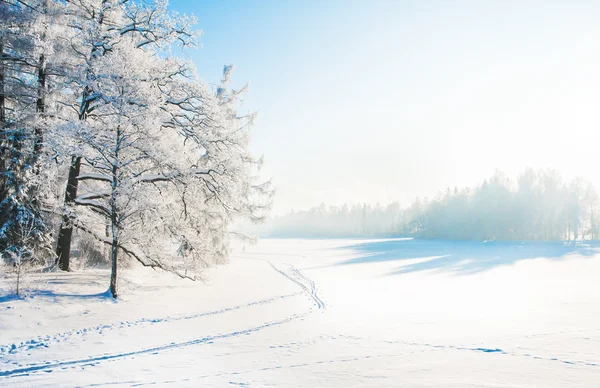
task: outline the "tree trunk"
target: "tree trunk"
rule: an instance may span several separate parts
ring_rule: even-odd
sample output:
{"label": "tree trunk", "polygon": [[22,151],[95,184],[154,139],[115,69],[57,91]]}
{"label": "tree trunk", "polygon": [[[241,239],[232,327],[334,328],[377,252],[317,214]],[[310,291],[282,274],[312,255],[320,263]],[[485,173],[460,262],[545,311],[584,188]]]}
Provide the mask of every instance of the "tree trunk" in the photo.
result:
{"label": "tree trunk", "polygon": [[[107,242],[110,236],[111,226],[110,228],[110,223],[107,219],[106,221],[105,228],[105,235]],[[105,257],[110,258],[111,256],[111,248],[107,245],[105,245],[104,252]]]}
{"label": "tree trunk", "polygon": [[119,221],[118,210],[116,200],[116,194],[119,169],[118,164],[120,137],[120,131],[118,128],[117,133],[117,142],[112,169],[111,197],[109,202],[110,208],[111,231],[112,236],[111,255],[111,270],[110,291],[115,300],[117,297],[117,285],[118,255],[119,231]]}
{"label": "tree trunk", "polygon": [[[38,97],[36,101],[36,112],[41,115],[45,112],[46,77],[45,60],[44,55],[41,55],[39,60],[38,77]],[[34,135],[33,160],[33,167],[36,174],[39,174],[39,166],[37,166],[37,162],[43,149],[43,143],[44,139],[42,126],[38,123],[36,123]]]}
{"label": "tree trunk", "polygon": [[[69,263],[72,234],[73,229],[69,215],[65,214],[62,218],[59,234],[59,240],[56,251],[58,267],[65,271],[69,271]],[[64,200],[65,207],[73,204],[73,202],[77,195],[78,186],[78,182],[77,178],[80,172],[81,164],[81,157],[73,156],[71,163]],[[83,94],[80,106],[79,120],[85,121],[92,101],[88,98],[92,91],[86,87]]]}
{"label": "tree trunk", "polygon": [[[37,176],[39,176],[41,172],[40,160],[44,145],[44,131],[40,120],[43,116],[46,109],[45,101],[46,91],[46,66],[44,54],[42,54],[39,59],[37,78],[38,85],[37,88],[36,111],[38,116],[34,126],[33,143],[33,152],[31,158],[31,164],[33,173]],[[39,199],[39,180],[36,180],[34,184],[29,187],[30,192],[29,194],[33,206],[37,211],[41,207]]]}
{"label": "tree trunk", "polygon": [[[61,270],[65,271],[69,271],[70,254],[70,250],[73,228],[71,221],[71,216],[65,212],[62,217],[56,252],[58,265]],[[72,205],[73,202],[77,194],[78,180],[81,164],[81,157],[72,157],[66,189],[64,202],[66,206]]]}
{"label": "tree trunk", "polygon": [[113,237],[111,247],[111,271],[110,286],[110,290],[112,297],[116,299],[118,295],[117,290],[117,281],[118,259],[118,231],[115,231],[116,227],[117,226],[113,226]]}
{"label": "tree trunk", "polygon": [[5,53],[3,51],[4,47],[2,38],[0,38],[0,203],[3,202],[6,197],[6,176],[4,173],[7,167],[7,151],[3,148],[7,147],[7,140],[5,137],[5,129],[7,121],[6,116],[6,106],[5,83],[5,76],[4,61],[1,59]]}
{"label": "tree trunk", "polygon": [[[5,89],[5,83],[4,60],[0,59],[0,123],[1,129],[5,125],[6,121],[6,113],[5,106],[6,102]],[[4,50],[4,45],[2,40],[0,37],[0,58],[3,57],[4,55],[3,48]]]}
{"label": "tree trunk", "polygon": [[16,269],[17,271],[16,289],[16,295],[19,296],[20,288],[21,267],[20,262]]}

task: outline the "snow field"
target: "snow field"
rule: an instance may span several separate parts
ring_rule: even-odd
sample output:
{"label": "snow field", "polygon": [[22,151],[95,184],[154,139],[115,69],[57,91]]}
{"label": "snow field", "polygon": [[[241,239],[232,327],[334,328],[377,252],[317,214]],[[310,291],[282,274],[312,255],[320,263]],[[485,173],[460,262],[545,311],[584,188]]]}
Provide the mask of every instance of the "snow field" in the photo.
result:
{"label": "snow field", "polygon": [[[523,253],[519,249],[491,247],[484,266],[472,272],[472,255],[481,254],[480,246],[428,243],[426,252],[420,248],[405,254],[416,241],[397,240],[264,240],[254,246],[237,247],[229,265],[207,270],[207,283],[186,282],[170,275],[137,268],[125,271],[120,300],[114,302],[104,295],[109,275],[103,270],[44,274],[30,298],[18,300],[3,297],[0,304],[0,386],[134,386],[157,385],[218,387],[237,386],[262,387],[600,387],[600,295],[596,280],[600,262],[595,246],[566,250],[544,250],[544,257]],[[461,255],[448,266],[447,259]]]}

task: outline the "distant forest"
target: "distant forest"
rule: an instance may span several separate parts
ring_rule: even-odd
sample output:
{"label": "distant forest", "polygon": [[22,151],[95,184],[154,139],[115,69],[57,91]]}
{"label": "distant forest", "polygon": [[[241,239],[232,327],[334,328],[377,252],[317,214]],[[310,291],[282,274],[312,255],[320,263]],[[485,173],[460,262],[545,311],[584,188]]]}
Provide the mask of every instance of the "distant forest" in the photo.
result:
{"label": "distant forest", "polygon": [[321,205],[310,210],[294,212],[272,218],[258,231],[261,237],[385,237],[408,236],[437,239],[462,240],[530,240],[547,241],[570,240],[597,240],[600,233],[598,215],[600,211],[598,193],[592,184],[580,178],[565,183],[557,172],[552,170],[536,171],[529,168],[514,181],[499,171],[475,188],[449,188],[434,199],[418,198],[408,207],[402,207],[398,201],[385,206],[364,204],[346,205],[339,207]]}

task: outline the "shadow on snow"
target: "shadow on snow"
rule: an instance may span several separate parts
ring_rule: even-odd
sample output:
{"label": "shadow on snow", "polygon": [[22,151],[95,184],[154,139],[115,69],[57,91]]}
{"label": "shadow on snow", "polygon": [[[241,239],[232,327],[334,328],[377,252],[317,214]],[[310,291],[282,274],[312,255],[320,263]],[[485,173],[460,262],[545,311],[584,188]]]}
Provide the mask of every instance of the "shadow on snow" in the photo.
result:
{"label": "shadow on snow", "polygon": [[600,241],[575,243],[561,242],[488,242],[448,241],[417,239],[393,239],[359,243],[344,247],[357,253],[358,257],[340,262],[335,265],[346,265],[394,261],[411,260],[411,262],[396,268],[390,275],[408,273],[427,270],[454,272],[458,274],[471,274],[491,269],[499,266],[510,265],[522,260],[541,258],[553,260],[558,260],[570,255],[591,256],[600,253]]}
{"label": "shadow on snow", "polygon": [[114,301],[110,292],[110,290],[105,291],[101,293],[87,294],[58,293],[48,290],[29,290],[26,292],[26,296],[17,296],[13,294],[9,294],[0,296],[0,303],[8,302],[12,301],[38,297],[42,297],[54,299],[62,298],[71,299],[105,299],[109,300]]}

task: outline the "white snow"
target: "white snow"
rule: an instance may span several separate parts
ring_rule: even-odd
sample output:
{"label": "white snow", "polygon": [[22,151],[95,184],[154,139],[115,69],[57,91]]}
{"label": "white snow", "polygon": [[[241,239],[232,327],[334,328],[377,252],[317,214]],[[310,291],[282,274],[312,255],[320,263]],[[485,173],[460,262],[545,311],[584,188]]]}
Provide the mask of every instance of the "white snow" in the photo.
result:
{"label": "white snow", "polygon": [[[255,246],[237,247],[229,264],[207,271],[207,283],[190,282],[170,275],[141,268],[125,270],[118,302],[107,297],[108,271],[100,270],[43,274],[31,284],[31,297],[20,299],[0,296],[0,386],[15,387],[99,386],[288,387],[592,387],[600,383],[600,253],[595,245],[468,243],[399,240],[276,240],[263,240]],[[11,284],[5,278],[0,284],[5,292]]]}

